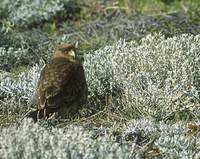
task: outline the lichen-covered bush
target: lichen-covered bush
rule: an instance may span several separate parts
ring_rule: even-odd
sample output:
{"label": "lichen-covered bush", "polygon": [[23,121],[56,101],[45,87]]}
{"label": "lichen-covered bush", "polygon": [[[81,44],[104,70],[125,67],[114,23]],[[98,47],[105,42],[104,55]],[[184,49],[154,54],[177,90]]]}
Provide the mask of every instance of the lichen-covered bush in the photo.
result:
{"label": "lichen-covered bush", "polygon": [[[163,154],[162,155],[163,158],[200,158],[198,150],[199,152],[200,147],[198,146],[200,142],[199,137],[198,138],[199,134],[196,136],[195,135],[195,134],[190,133],[190,128],[189,130],[186,126],[188,125],[183,125],[183,123],[179,122],[175,123],[177,124],[169,125],[165,125],[167,124],[160,125],[160,131],[161,133],[159,138],[155,143],[155,144]],[[196,126],[198,127],[199,125],[197,124]],[[191,137],[194,135],[195,137]]]}
{"label": "lichen-covered bush", "polygon": [[61,129],[53,128],[49,130],[37,124],[35,124],[29,121],[25,121],[18,127],[14,126],[6,129],[3,129],[0,134],[0,154],[2,159],[10,159],[35,158],[41,158],[45,159],[54,158],[64,159],[65,158],[80,159],[85,158],[89,159],[98,158],[130,158],[131,154],[129,153],[128,148],[125,144],[121,145],[118,143],[114,143],[109,140],[109,135],[102,138],[94,139],[92,137],[92,132],[84,131],[84,129],[80,127],[74,126],[69,126],[65,129]]}
{"label": "lichen-covered bush", "polygon": [[[178,122],[174,124],[167,124],[163,122],[155,122],[154,120],[147,118],[144,119],[134,120],[130,121],[124,129],[124,136],[128,136],[130,140],[131,139],[137,143],[142,147],[141,144],[142,144],[146,145],[139,151],[146,155],[152,154],[154,157],[163,158],[195,158],[195,159],[199,158],[199,148],[200,150],[199,143],[200,143],[199,136],[199,121],[197,122],[192,123]],[[189,125],[193,125],[194,129],[189,126]],[[150,150],[150,152],[147,151]]]}
{"label": "lichen-covered bush", "polygon": [[195,158],[195,159],[199,158],[200,143],[199,136],[199,129],[193,132],[188,126],[188,124],[192,124],[198,128],[199,122],[188,123],[180,122],[173,124],[166,124],[162,122],[156,122],[149,118],[144,119],[133,120],[123,126],[121,134],[122,138],[120,141],[116,141],[113,133],[109,128],[101,127],[105,131],[99,136],[94,135],[98,132],[93,129],[89,130],[83,128],[79,126],[69,125],[64,128],[56,128],[45,125],[48,123],[41,122],[38,124],[25,120],[19,125],[14,125],[4,128],[0,131],[0,154],[2,159],[16,159],[41,158],[45,159],[54,158],[64,159],[65,158],[79,159],[109,158],[107,159],[116,158],[123,159],[134,158]]}
{"label": "lichen-covered bush", "polygon": [[65,10],[64,9],[64,4],[65,4],[69,1],[67,0],[33,0],[35,1],[29,0],[3,0],[3,2],[1,2],[2,6],[0,7],[5,11],[0,13],[4,15],[6,11],[7,15],[5,17],[3,25],[5,30],[9,27],[7,26],[9,23],[11,28],[13,26],[11,25],[17,26],[21,26],[25,27],[30,25],[31,24],[35,23],[39,23],[45,20],[49,20],[52,16],[56,15],[57,12]]}
{"label": "lichen-covered bush", "polygon": [[2,72],[0,76],[0,98],[2,99],[0,102],[0,110],[9,111],[13,112],[19,110],[25,110],[29,107],[26,105],[30,104],[34,104],[35,93],[37,82],[39,78],[39,73],[41,69],[41,66],[37,65],[33,67],[27,72],[23,72],[18,75],[17,79],[13,79],[10,73]]}
{"label": "lichen-covered bush", "polygon": [[8,70],[17,66],[24,65],[31,64],[34,57],[34,55],[30,54],[30,53],[27,49],[21,48],[17,48],[11,47],[7,48],[3,47],[0,47],[0,69],[4,70]]}
{"label": "lichen-covered bush", "polygon": [[[84,66],[89,90],[89,100],[88,107],[97,111],[106,105],[114,111],[118,109],[127,117],[135,118],[135,117],[148,115],[162,119],[175,116],[177,112],[182,112],[186,111],[191,113],[198,112],[199,106],[199,73],[200,63],[199,59],[200,47],[200,36],[184,35],[165,39],[164,36],[158,35],[154,36],[150,35],[141,40],[140,43],[134,42],[126,42],[122,40],[112,46],[106,46],[106,47],[90,53],[85,56]],[[39,76],[39,69],[37,65],[27,73],[21,74],[15,82],[9,82],[12,80],[1,79],[1,88],[6,86],[8,90],[18,98],[30,98],[36,86],[36,80]]]}
{"label": "lichen-covered bush", "polygon": [[[54,128],[42,121],[37,124],[25,120],[19,125],[11,126],[4,128],[0,131],[0,156],[3,158],[92,158],[153,158],[199,158],[200,141],[199,140],[199,92],[200,36],[186,35],[182,35],[166,39],[161,35],[150,35],[142,39],[139,43],[134,41],[128,42],[121,40],[112,46],[105,47],[85,55],[84,65],[89,91],[89,96],[88,107],[97,111],[104,107],[112,108],[113,111],[120,112],[120,118],[129,118],[133,119],[123,125],[118,125],[117,122],[110,127],[101,126],[100,128],[91,127],[87,131],[87,125],[84,129],[80,126],[76,126],[72,125],[65,128]],[[33,100],[36,86],[40,71],[44,64],[43,63],[36,65],[29,70],[21,73],[13,79],[10,73],[2,71],[0,75],[0,111],[2,115],[19,112],[24,112]],[[173,119],[180,120],[178,114],[186,116],[184,121],[177,122],[173,124],[169,124],[161,120]],[[191,113],[195,120],[191,123],[186,123],[190,118]],[[141,119],[134,119],[136,117],[145,117]],[[151,119],[146,117],[151,115]],[[103,101],[107,98],[107,102]]]}
{"label": "lichen-covered bush", "polygon": [[[133,115],[146,116],[147,114],[155,117],[164,118],[168,116],[169,114],[188,109],[191,111],[198,111],[200,98],[199,95],[199,79],[200,57],[200,35],[194,36],[182,35],[167,39],[163,36],[155,36],[149,35],[141,40],[140,43],[132,42],[126,42],[122,40],[112,46],[107,46],[92,53],[86,55],[84,64],[86,72],[87,80],[89,87],[90,96],[104,96],[109,95],[112,103],[120,97],[124,110],[127,110],[129,114],[133,113]],[[117,107],[120,105],[114,105]]]}

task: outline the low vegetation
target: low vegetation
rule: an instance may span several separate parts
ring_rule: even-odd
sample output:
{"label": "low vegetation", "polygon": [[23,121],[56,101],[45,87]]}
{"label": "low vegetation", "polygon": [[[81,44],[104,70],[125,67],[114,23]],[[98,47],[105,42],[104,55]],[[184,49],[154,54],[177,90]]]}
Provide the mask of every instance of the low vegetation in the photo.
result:
{"label": "low vegetation", "polygon": [[[175,0],[171,1],[165,0],[134,0],[115,0],[107,2],[102,0],[95,1],[47,0],[42,1],[18,0],[1,0],[0,5],[0,111],[0,156],[5,159],[28,158],[151,158],[199,158],[200,142],[199,138],[200,126],[200,36],[199,1]],[[35,124],[24,117],[29,110],[34,109],[35,90],[41,69],[51,56],[53,48],[60,43],[77,41],[81,44],[79,50],[84,56],[84,67],[89,90],[88,102],[80,112],[80,116],[74,120],[60,119],[42,120]]]}

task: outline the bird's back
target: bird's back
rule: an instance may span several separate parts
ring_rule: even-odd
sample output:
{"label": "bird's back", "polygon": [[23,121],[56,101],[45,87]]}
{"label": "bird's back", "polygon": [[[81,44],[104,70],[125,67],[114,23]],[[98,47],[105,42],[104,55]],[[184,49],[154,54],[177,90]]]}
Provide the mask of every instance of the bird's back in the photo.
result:
{"label": "bird's back", "polygon": [[87,88],[83,67],[82,65],[79,61],[66,59],[64,58],[54,58],[43,68],[38,84],[38,88],[37,90],[39,98],[39,102],[38,109],[43,109],[43,108],[47,109],[48,112],[49,109],[49,112],[54,111],[58,112],[61,116],[63,116],[73,114],[86,102],[87,98]]}

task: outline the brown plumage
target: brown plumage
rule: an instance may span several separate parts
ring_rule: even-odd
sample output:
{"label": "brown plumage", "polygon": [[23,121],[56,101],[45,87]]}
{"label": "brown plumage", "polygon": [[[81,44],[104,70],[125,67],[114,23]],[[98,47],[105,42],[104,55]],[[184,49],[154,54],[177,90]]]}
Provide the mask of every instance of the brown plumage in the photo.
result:
{"label": "brown plumage", "polygon": [[[82,63],[78,60],[76,52],[76,46],[71,44],[63,44],[58,46],[55,50],[53,57],[46,66],[42,69],[37,88],[38,105],[37,110],[37,117],[38,118],[50,117],[53,113],[56,113],[63,118],[71,117],[75,115],[81,107],[81,106],[85,104],[87,100],[87,86],[83,68]],[[32,116],[35,116],[34,112]],[[33,119],[36,121],[38,119]],[[32,117],[32,118],[36,118],[36,117]]]}

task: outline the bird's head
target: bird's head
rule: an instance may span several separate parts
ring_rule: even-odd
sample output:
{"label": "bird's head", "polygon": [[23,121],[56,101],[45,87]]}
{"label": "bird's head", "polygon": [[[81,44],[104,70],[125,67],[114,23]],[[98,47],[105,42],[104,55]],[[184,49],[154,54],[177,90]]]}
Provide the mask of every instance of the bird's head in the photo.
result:
{"label": "bird's head", "polygon": [[78,47],[78,42],[77,42],[73,44],[62,44],[57,46],[54,53],[53,58],[60,57],[68,58],[72,59],[76,59],[77,57],[77,51],[76,51]]}

